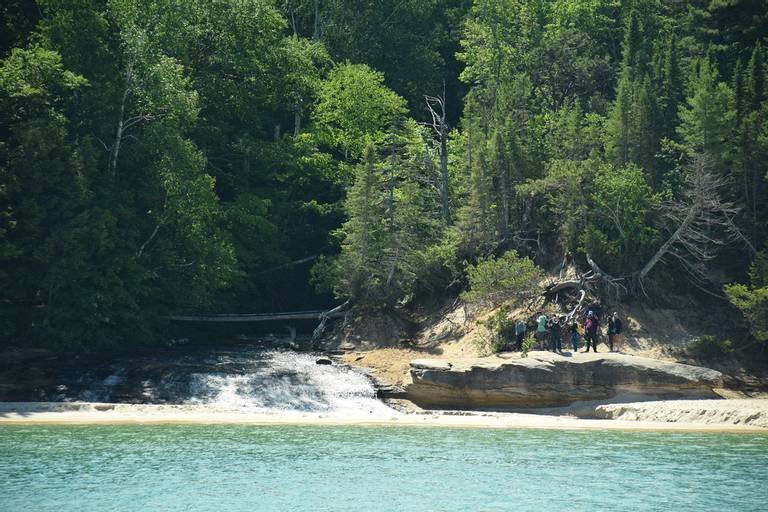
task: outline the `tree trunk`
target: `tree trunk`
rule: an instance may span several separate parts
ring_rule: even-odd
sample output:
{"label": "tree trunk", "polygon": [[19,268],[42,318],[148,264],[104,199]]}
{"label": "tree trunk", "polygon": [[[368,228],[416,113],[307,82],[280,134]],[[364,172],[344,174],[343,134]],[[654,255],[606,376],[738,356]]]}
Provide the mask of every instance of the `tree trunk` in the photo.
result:
{"label": "tree trunk", "polygon": [[638,274],[638,278],[641,282],[645,277],[667,252],[672,245],[677,242],[682,232],[688,228],[688,227],[698,214],[698,207],[694,207],[690,209],[688,214],[676,231],[670,236],[641,270]]}
{"label": "tree trunk", "polygon": [[450,188],[448,165],[448,154],[447,139],[448,135],[444,129],[441,138],[440,154],[441,176],[441,185],[440,189],[442,208],[442,217],[445,224],[450,226],[451,222],[450,207],[449,201],[450,199]]}
{"label": "tree trunk", "polygon": [[300,133],[301,129],[301,113],[299,109],[297,109],[294,114],[294,137],[298,137]]}
{"label": "tree trunk", "polygon": [[[118,159],[120,149],[124,132],[124,120],[125,106],[129,92],[130,85],[126,82],[126,86],[122,96],[120,111],[116,132],[115,140],[113,144],[109,167],[109,174],[113,181],[116,176],[116,170]],[[130,77],[130,70],[126,76]]]}
{"label": "tree trunk", "polygon": [[320,37],[320,0],[314,0],[314,25],[313,30],[312,41],[317,41]]}
{"label": "tree trunk", "polygon": [[510,232],[509,225],[510,209],[509,186],[509,179],[507,166],[503,165],[500,174],[501,202],[502,202],[501,215],[502,217],[501,222],[502,236],[503,240],[508,241]]}

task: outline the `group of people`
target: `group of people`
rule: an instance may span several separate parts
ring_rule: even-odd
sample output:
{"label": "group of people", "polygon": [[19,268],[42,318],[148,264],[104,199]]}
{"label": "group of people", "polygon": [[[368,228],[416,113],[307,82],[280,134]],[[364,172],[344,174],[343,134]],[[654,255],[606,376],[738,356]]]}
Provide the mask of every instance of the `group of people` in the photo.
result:
{"label": "group of people", "polygon": [[[580,339],[583,337],[586,342],[586,348],[585,352],[589,352],[590,346],[596,353],[600,328],[600,318],[593,311],[589,311],[581,324],[575,317],[569,324],[565,316],[555,316],[549,317],[541,311],[534,315],[534,325],[529,327],[523,319],[518,319],[515,324],[516,350],[521,351],[526,333],[530,330],[535,330],[535,336],[540,350],[548,348],[554,352],[562,352],[562,340],[564,333],[568,334],[573,352],[578,352]],[[619,351],[623,329],[623,323],[615,311],[608,319],[608,325],[607,332],[610,352]]]}

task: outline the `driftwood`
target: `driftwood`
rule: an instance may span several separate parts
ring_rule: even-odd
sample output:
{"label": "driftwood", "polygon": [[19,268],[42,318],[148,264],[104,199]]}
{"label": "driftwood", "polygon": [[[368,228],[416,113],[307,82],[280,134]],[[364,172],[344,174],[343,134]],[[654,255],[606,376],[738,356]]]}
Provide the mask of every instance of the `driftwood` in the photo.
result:
{"label": "driftwood", "polygon": [[312,341],[319,339],[322,335],[325,329],[326,323],[328,318],[344,316],[346,322],[348,310],[346,313],[344,310],[349,304],[349,300],[348,300],[340,305],[326,312],[322,312],[319,316],[320,320],[320,324],[314,329],[312,337]]}
{"label": "driftwood", "polygon": [[581,308],[585,298],[586,298],[586,290],[582,289],[580,291],[580,298],[577,304],[570,313],[566,316],[566,322],[569,323],[577,315]]}
{"label": "driftwood", "polygon": [[550,296],[559,292],[566,289],[581,289],[584,284],[583,280],[571,280],[557,283],[550,285],[545,289],[544,294],[546,296]]}

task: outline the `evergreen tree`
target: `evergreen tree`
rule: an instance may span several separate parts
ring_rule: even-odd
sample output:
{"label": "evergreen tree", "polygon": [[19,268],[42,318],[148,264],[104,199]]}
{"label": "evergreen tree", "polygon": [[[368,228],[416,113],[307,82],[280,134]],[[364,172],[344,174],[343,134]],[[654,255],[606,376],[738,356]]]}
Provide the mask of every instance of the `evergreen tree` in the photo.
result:
{"label": "evergreen tree", "polygon": [[757,111],[760,107],[761,103],[766,99],[765,88],[765,79],[766,71],[764,61],[764,53],[759,39],[755,46],[748,64],[747,68],[745,105],[748,111]]}
{"label": "evergreen tree", "polygon": [[633,102],[632,115],[632,137],[634,141],[630,149],[630,160],[640,166],[651,178],[651,183],[658,182],[655,171],[655,157],[657,150],[659,137],[657,133],[658,113],[650,79],[647,75],[638,83],[637,92]]}
{"label": "evergreen tree", "polygon": [[610,159],[617,165],[622,165],[630,160],[630,148],[633,142],[632,138],[633,132],[632,120],[633,94],[633,84],[630,79],[629,69],[625,68],[619,80],[615,101],[607,122],[607,129],[606,152]]}
{"label": "evergreen tree", "polygon": [[660,127],[659,133],[661,137],[673,138],[678,119],[677,113],[679,105],[684,101],[682,77],[679,60],[676,34],[673,32],[666,38],[660,70],[658,74],[660,85],[659,95]]}
{"label": "evergreen tree", "polygon": [[734,109],[733,91],[727,85],[719,80],[717,68],[708,56],[699,60],[696,70],[690,79],[691,91],[686,101],[679,111],[680,123],[677,132],[681,139],[682,148],[689,157],[698,154],[708,155],[714,163],[717,171],[722,172],[726,171],[726,163],[732,156],[736,113]]}
{"label": "evergreen tree", "polygon": [[745,113],[746,105],[746,100],[745,96],[746,90],[744,76],[744,71],[741,59],[740,57],[737,61],[733,72],[732,87],[734,94],[734,107],[736,115],[736,126],[740,125]]}

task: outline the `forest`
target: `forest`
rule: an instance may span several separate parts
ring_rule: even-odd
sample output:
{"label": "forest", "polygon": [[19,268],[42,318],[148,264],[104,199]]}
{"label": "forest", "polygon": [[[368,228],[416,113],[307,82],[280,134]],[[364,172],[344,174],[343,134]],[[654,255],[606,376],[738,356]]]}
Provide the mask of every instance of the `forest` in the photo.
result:
{"label": "forest", "polygon": [[730,308],[753,342],[768,342],[768,110],[767,91],[768,4],[762,0],[64,0],[8,0],[0,8],[0,344],[86,350],[147,345],[162,341],[169,326],[166,315],[195,312],[264,312],[330,308],[347,300],[358,311],[392,311],[432,302],[453,301],[474,278],[490,288],[510,286],[502,275],[537,274],[567,260],[594,271],[620,300],[643,300],[673,292],[702,295],[717,308]]}

